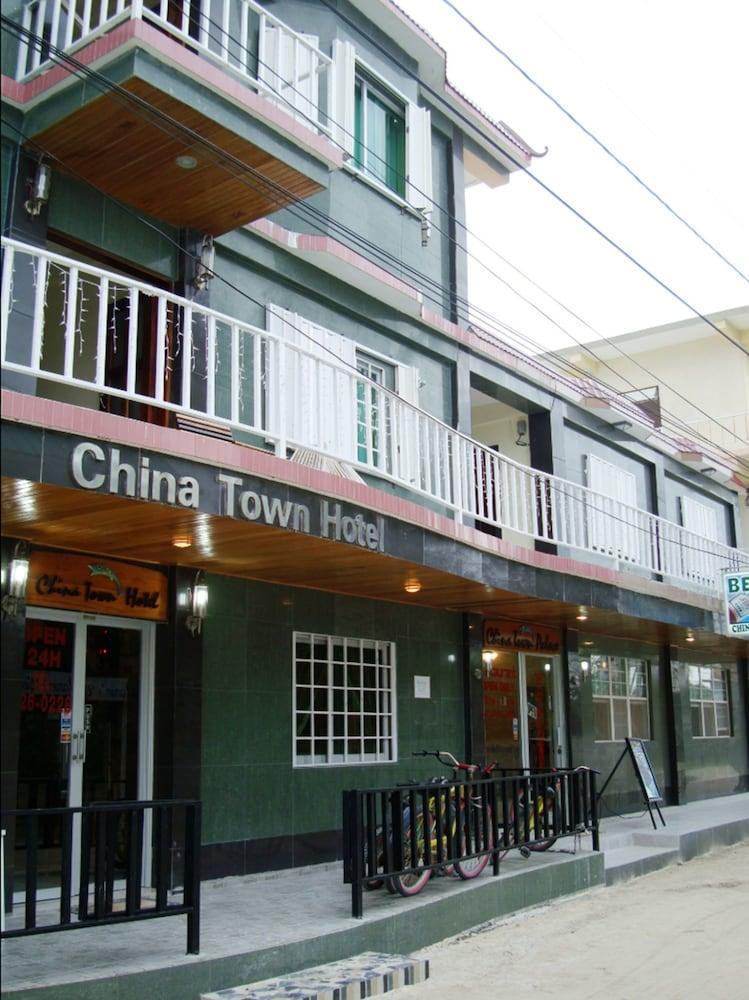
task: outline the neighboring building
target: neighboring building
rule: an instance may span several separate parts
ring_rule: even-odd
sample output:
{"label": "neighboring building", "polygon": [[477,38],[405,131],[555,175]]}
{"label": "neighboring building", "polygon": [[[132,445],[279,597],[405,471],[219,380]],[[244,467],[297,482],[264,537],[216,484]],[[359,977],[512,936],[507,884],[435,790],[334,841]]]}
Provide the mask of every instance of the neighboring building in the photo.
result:
{"label": "neighboring building", "polygon": [[[686,320],[587,343],[581,348],[570,348],[554,352],[579,370],[583,370],[621,392],[629,392],[634,387],[656,386],[662,415],[661,442],[670,442],[670,450],[694,468],[707,471],[711,477],[724,482],[740,494],[741,540],[745,546],[749,538],[749,322],[749,305],[707,315],[706,322],[696,317]],[[670,514],[683,520],[685,511]],[[710,533],[712,523],[704,525]]]}
{"label": "neighboring building", "polygon": [[[310,863],[340,852],[341,790],[395,782],[422,772],[411,751],[439,746],[511,766],[614,765],[626,734],[649,739],[654,766],[671,803],[748,788],[746,645],[724,625],[720,573],[749,567],[738,546],[737,494],[639,436],[642,412],[619,396],[591,413],[589,388],[510,352],[465,320],[464,192],[469,183],[503,184],[533,153],[511,129],[487,119],[446,82],[444,52],[388,0],[217,2],[208,14],[178,3],[126,5],[102,25],[97,4],[79,21],[62,4],[10,3],[3,33],[5,66],[17,66],[16,79],[3,78],[3,675],[3,809],[115,799],[200,798],[203,803],[203,872],[208,877]],[[609,800],[619,809],[637,802],[635,778],[622,770]],[[679,524],[678,504],[706,511],[716,536]],[[15,599],[10,569],[29,555],[29,582]],[[42,836],[51,875],[59,853],[59,835],[50,827]]]}

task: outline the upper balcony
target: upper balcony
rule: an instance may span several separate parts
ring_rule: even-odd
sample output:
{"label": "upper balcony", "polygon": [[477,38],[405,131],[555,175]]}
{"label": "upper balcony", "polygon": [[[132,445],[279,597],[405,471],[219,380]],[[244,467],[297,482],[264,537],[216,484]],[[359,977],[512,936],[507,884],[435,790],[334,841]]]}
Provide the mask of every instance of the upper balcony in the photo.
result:
{"label": "upper balcony", "polygon": [[188,0],[110,0],[101,4],[85,0],[32,0],[22,8],[20,23],[4,17],[3,29],[17,39],[16,82],[3,79],[3,98],[25,112],[24,135],[58,161],[58,165],[112,196],[170,224],[218,236],[325,188],[330,170],[341,167],[342,155],[330,138],[334,88],[332,59],[319,50],[316,37],[295,32],[253,0],[206,0],[197,6]]}
{"label": "upper balcony", "polygon": [[716,597],[720,592],[723,571],[748,565],[747,554],[635,506],[512,460],[455,430],[357,371],[355,356],[347,357],[344,338],[300,328],[281,310],[269,310],[268,329],[261,329],[129,277],[15,241],[3,239],[1,362],[5,384],[24,392],[137,419],[185,427],[192,420],[283,458],[317,462],[374,486],[387,487],[456,519],[520,534],[531,544],[543,542],[647,578],[662,579]]}

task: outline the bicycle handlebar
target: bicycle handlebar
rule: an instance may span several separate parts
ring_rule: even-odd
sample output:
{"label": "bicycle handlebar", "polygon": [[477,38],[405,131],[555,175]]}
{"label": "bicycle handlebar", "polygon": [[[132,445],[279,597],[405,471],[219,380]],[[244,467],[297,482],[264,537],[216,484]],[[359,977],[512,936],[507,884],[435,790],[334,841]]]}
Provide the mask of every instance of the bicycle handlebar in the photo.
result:
{"label": "bicycle handlebar", "polygon": [[461,770],[469,772],[480,770],[482,769],[477,765],[459,762],[451,752],[442,750],[431,751],[425,750],[412,752],[412,756],[434,756],[440,763],[449,765],[456,770]]}

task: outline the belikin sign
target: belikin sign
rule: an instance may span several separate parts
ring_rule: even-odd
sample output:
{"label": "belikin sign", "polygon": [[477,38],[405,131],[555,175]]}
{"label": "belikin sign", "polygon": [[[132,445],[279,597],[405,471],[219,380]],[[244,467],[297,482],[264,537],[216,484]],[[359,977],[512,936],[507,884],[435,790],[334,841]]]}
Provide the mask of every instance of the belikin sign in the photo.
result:
{"label": "belikin sign", "polygon": [[729,634],[749,639],[749,573],[727,573],[724,577],[724,591],[727,625]]}

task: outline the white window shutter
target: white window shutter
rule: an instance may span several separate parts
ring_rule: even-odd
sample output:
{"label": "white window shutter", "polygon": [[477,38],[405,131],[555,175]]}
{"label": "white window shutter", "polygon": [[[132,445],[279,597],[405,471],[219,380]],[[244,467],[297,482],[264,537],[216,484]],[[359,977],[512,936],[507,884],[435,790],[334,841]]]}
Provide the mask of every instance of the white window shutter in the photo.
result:
{"label": "white window shutter", "polygon": [[407,179],[406,200],[415,208],[430,211],[432,207],[432,152],[430,111],[409,101],[407,109]]}
{"label": "white window shutter", "polygon": [[349,42],[335,39],[332,46],[333,70],[332,105],[331,113],[333,130],[333,139],[345,152],[354,156],[355,110],[355,47]]}
{"label": "white window shutter", "polygon": [[680,502],[682,523],[683,527],[712,541],[719,541],[719,535],[717,518],[715,510],[687,496],[680,496]]}
{"label": "white window shutter", "polygon": [[593,454],[588,454],[586,465],[587,486],[602,497],[592,502],[588,515],[588,539],[591,549],[625,561],[639,561],[639,550],[646,542],[632,513],[622,506],[637,507],[636,477],[631,473]]}
{"label": "white window shutter", "polygon": [[[318,121],[318,60],[316,52],[297,42],[294,37],[261,17],[258,68],[258,79],[278,98],[270,97],[278,106],[297,115],[303,121]],[[300,36],[319,50],[319,37],[312,35]]]}
{"label": "white window shutter", "polygon": [[318,450],[342,460],[351,461],[356,459],[356,410],[355,389],[356,347],[353,341],[321,326],[292,311],[268,305],[268,328],[296,350],[288,351],[285,359],[287,438],[291,444]]}
{"label": "white window shutter", "polygon": [[415,367],[398,364],[396,376],[396,387],[398,395],[406,401],[415,406],[419,406],[419,371]]}

